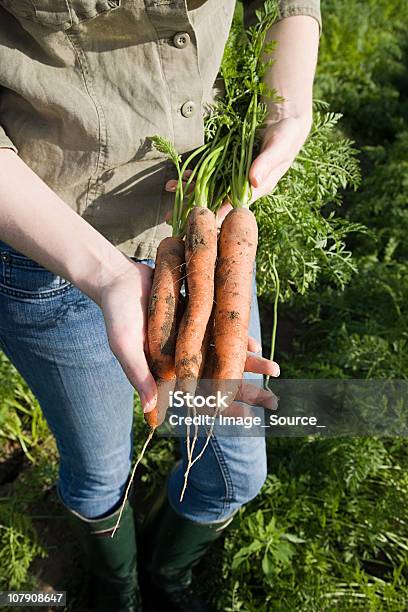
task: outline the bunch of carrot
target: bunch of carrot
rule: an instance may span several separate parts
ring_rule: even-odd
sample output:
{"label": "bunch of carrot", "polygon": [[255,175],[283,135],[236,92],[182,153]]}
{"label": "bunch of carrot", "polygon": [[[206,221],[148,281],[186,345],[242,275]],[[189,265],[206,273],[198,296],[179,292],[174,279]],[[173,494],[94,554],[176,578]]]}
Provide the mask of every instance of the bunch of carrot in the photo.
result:
{"label": "bunch of carrot", "polygon": [[[249,208],[252,196],[248,173],[252,163],[257,129],[263,124],[267,107],[260,101],[261,96],[275,94],[267,91],[260,78],[269,64],[262,61],[266,34],[277,15],[275,2],[266,2],[263,13],[258,13],[258,24],[248,32],[248,40],[240,52],[244,64],[239,69],[231,67],[227,51],[223,68],[226,96],[210,116],[207,125],[207,142],[182,161],[171,142],[157,135],[151,139],[155,147],[170,158],[176,167],[178,178],[171,222],[174,235],[162,241],[158,248],[148,316],[148,341],[151,369],[158,385],[159,401],[155,409],[144,416],[153,430],[164,421],[169,391],[173,390],[176,384],[179,389],[193,393],[201,377],[218,381],[241,381],[247,356],[248,330],[252,292],[252,279],[258,236],[256,220]],[[216,213],[226,199],[234,206],[224,219],[217,241]],[[185,280],[187,298],[185,305],[180,292]],[[191,167],[190,172],[187,180],[185,171]]]}
{"label": "bunch of carrot", "polygon": [[[218,240],[215,212],[209,206],[208,195],[212,190],[222,156],[228,151],[230,137],[226,136],[218,146],[208,147],[191,177],[196,176],[185,223],[176,227],[171,238],[167,238],[159,245],[148,315],[148,340],[151,369],[157,383],[161,400],[155,410],[146,414],[146,420],[153,429],[164,420],[168,394],[175,387],[193,394],[205,367],[204,377],[216,380],[241,381],[247,355],[248,329],[251,299],[252,276],[257,244],[257,225],[253,214],[249,209],[250,190],[246,189],[247,195],[239,200],[232,189],[229,197],[235,206],[224,219]],[[187,298],[185,307],[180,296],[181,285],[185,278]],[[158,138],[154,140],[157,147],[169,151],[171,145]],[[176,191],[176,200],[182,200]],[[183,215],[185,207],[180,206]],[[183,177],[183,167],[179,173]],[[165,392],[160,395],[161,387]]]}

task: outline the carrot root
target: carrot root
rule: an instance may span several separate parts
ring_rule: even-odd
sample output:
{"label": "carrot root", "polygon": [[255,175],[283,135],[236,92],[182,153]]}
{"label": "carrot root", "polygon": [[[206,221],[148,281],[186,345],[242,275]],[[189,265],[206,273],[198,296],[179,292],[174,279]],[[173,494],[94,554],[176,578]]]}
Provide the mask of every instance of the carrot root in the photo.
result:
{"label": "carrot root", "polygon": [[230,381],[241,381],[244,371],[247,351],[248,331],[252,293],[252,279],[258,236],[256,220],[252,212],[245,208],[235,208],[228,213],[222,225],[219,240],[219,255],[215,277],[215,296],[214,353],[214,379]]}
{"label": "carrot root", "polygon": [[175,384],[175,351],[177,318],[184,263],[184,242],[178,238],[171,237],[163,239],[157,250],[156,264],[149,304],[148,315],[148,339],[150,368],[157,384],[158,390],[158,404],[153,410],[145,414],[145,421],[154,429],[163,422],[167,408],[166,390],[170,390],[173,383]]}
{"label": "carrot root", "polygon": [[194,392],[205,356],[205,344],[203,344],[209,319],[212,311],[214,290],[214,274],[217,251],[217,232],[215,214],[208,209],[200,207],[195,207],[191,211],[187,221],[185,250],[186,274],[188,293],[188,302],[179,326],[175,357],[175,365],[178,388],[186,392]]}
{"label": "carrot root", "polygon": [[119,515],[111,536],[113,538],[120,524],[121,519],[123,512],[131,487],[133,483],[134,477],[138,466],[142,460],[146,450],[154,434],[154,429],[151,430],[141,451],[132,470],[131,476],[125,492],[124,498],[122,503],[120,509]]}

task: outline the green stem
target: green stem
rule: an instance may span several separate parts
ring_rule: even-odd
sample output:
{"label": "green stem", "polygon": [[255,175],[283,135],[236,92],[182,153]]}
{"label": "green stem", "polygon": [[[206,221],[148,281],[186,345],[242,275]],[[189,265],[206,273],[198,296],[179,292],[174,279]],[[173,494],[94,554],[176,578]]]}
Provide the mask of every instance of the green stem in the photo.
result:
{"label": "green stem", "polygon": [[249,208],[251,198],[252,194],[252,188],[249,179],[249,173],[252,162],[253,153],[256,127],[257,123],[257,110],[258,106],[257,101],[257,93],[255,92],[252,99],[252,118],[250,132],[249,142],[248,147],[246,153],[246,170],[245,174],[244,187],[241,200],[242,202],[242,207]]}
{"label": "green stem", "polygon": [[238,150],[238,143],[235,144],[233,151],[232,175],[231,178],[231,197],[232,205],[236,207],[236,202],[238,197],[239,187],[238,183],[237,168],[238,160],[237,162]]}
{"label": "green stem", "polygon": [[[258,109],[258,97],[256,92],[253,92],[242,126],[241,136],[239,142],[237,142],[234,148],[231,187],[232,204],[236,207],[242,207],[249,208],[252,192],[249,176],[252,161],[257,123]],[[238,154],[239,156],[239,165],[238,162]],[[238,152],[240,147],[240,155]]]}
{"label": "green stem", "polygon": [[246,150],[245,150],[247,135],[247,117],[252,105],[252,98],[243,123],[242,129],[241,140],[241,147],[239,167],[238,174],[238,201],[237,205],[240,206],[242,205],[242,201],[244,186],[246,179],[246,171],[245,173],[246,165]]}
{"label": "green stem", "polygon": [[192,173],[188,179],[184,188],[183,187],[183,176],[185,172],[192,160],[209,146],[208,143],[203,145],[191,153],[189,157],[188,157],[180,168],[180,163],[176,164],[176,168],[178,175],[178,180],[173,208],[172,223],[173,232],[172,233],[173,237],[178,237],[182,235],[184,226],[183,219],[183,215],[184,209],[183,205],[185,196],[197,170],[197,167],[193,169]]}
{"label": "green stem", "polygon": [[[280,284],[279,277],[275,263],[276,259],[276,255],[273,255],[272,264],[272,269],[274,278],[275,286],[275,295],[273,313],[273,324],[271,338],[271,343],[270,360],[273,361],[275,352],[276,340],[278,317],[278,308],[280,289]],[[270,380],[270,376],[268,375],[265,381],[265,386],[267,389]]]}
{"label": "green stem", "polygon": [[[209,147],[209,143],[206,143],[191,153],[189,157],[186,159],[181,168],[181,175],[185,174],[184,173],[187,169],[192,160],[199,154],[207,148]],[[195,169],[193,169],[194,173]]]}
{"label": "green stem", "polygon": [[[225,188],[223,184],[223,180],[221,178],[221,182],[218,180],[221,174],[224,168],[224,164],[227,153],[229,149],[229,145],[231,137],[231,130],[225,138],[222,154],[217,164],[217,166],[211,178],[211,183],[209,187],[209,192],[208,196],[211,210],[215,213],[218,209],[222,202],[220,199],[225,191]],[[217,182],[218,181],[218,188],[216,192]]]}
{"label": "green stem", "polygon": [[198,172],[195,187],[195,205],[203,207],[208,207],[208,183],[213,173],[216,169],[216,165],[220,155],[223,152],[225,144],[225,137],[219,143],[219,145],[206,156],[202,163]]}
{"label": "green stem", "polygon": [[247,159],[246,178],[249,182],[249,173],[252,162],[253,151],[254,145],[255,135],[257,120],[257,112],[258,106],[257,93],[254,93],[253,99],[252,120],[251,126],[250,139],[247,154]]}
{"label": "green stem", "polygon": [[302,161],[306,163],[311,163],[312,165],[328,167],[329,168],[343,172],[348,175],[347,176],[352,183],[353,177],[354,176],[343,167],[329,162],[324,162],[320,160],[314,160],[309,158],[302,155],[298,155],[296,158],[297,161]]}
{"label": "green stem", "polygon": [[183,194],[182,175],[181,170],[179,164],[177,164],[176,167],[178,175],[178,182],[176,190],[174,203],[173,207],[172,222],[172,236],[177,237],[180,232],[180,222],[182,206],[183,198]]}

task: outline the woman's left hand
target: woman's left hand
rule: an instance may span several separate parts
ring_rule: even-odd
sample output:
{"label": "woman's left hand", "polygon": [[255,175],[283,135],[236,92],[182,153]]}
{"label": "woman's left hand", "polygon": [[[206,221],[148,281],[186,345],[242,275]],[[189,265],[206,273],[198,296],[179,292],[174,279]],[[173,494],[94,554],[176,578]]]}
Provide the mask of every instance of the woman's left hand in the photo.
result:
{"label": "woman's left hand", "polygon": [[252,164],[249,175],[250,182],[252,186],[252,202],[263,196],[271,193],[281,178],[289,169],[304,143],[310,130],[312,122],[311,113],[300,117],[288,117],[275,121],[269,120],[269,124],[265,131],[261,151]]}

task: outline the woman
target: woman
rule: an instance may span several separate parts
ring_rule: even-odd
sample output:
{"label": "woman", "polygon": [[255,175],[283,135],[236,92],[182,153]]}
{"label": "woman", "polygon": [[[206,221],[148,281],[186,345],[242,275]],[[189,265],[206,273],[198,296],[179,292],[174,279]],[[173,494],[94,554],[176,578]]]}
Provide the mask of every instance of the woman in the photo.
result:
{"label": "woman", "polygon": [[[146,311],[156,246],[169,230],[163,221],[172,201],[171,166],[162,156],[148,146],[148,137],[156,133],[171,138],[180,154],[201,145],[203,137],[203,108],[210,99],[235,7],[234,0],[56,0],[0,0],[0,303],[0,345],[35,393],[57,442],[60,458],[59,495],[73,523],[81,531],[85,554],[92,570],[94,606],[99,610],[140,610],[137,582],[134,518],[128,503],[117,536],[110,538],[128,478],[132,451],[132,412],[134,388],[138,391],[145,413],[155,406],[156,388],[146,357]],[[258,494],[266,474],[265,444],[263,438],[214,438],[200,462],[193,467],[183,503],[178,500],[185,466],[177,464],[168,478],[166,498],[151,520],[148,567],[150,578],[169,608],[192,611],[205,609],[191,591],[191,569],[238,508]],[[270,192],[289,167],[309,132],[312,114],[312,89],[318,45],[320,17],[318,0],[281,0],[281,20],[270,29],[269,38],[278,41],[274,64],[265,77],[270,87],[276,88],[285,101],[270,107],[262,151],[253,163],[250,174],[254,199]],[[255,294],[251,310],[251,350],[258,350],[260,334]],[[280,373],[276,364],[258,361],[257,373]],[[262,2],[244,2],[246,20]]]}

